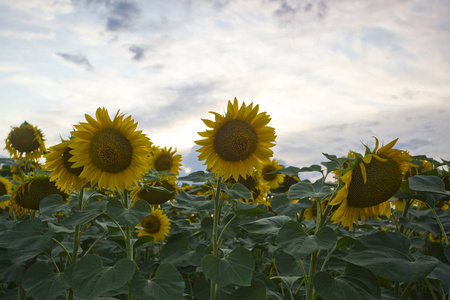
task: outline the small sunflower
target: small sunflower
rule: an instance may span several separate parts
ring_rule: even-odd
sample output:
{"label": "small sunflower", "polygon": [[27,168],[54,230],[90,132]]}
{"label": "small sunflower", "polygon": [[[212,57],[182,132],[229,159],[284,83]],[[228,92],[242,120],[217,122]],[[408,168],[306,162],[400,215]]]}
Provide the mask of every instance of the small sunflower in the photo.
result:
{"label": "small sunflower", "polygon": [[[315,218],[317,215],[317,207],[316,200],[315,198],[311,198],[312,204],[312,206],[306,209],[304,215],[304,219],[307,220],[314,220],[314,216]],[[329,197],[327,197],[321,202],[321,206],[322,212],[324,211],[329,200]]]}
{"label": "small sunflower", "polygon": [[152,213],[143,219],[137,226],[143,228],[136,230],[138,237],[145,235],[149,235],[153,237],[155,242],[164,240],[167,235],[169,234],[170,230],[170,226],[171,222],[161,209],[154,209]]}
{"label": "small sunflower", "polygon": [[157,148],[152,151],[153,155],[150,156],[150,168],[159,171],[166,171],[172,174],[179,175],[179,170],[181,170],[181,161],[182,157],[180,154],[176,154],[176,149],[172,151],[172,146],[168,150],[166,146],[163,148]]}
{"label": "small sunflower", "polygon": [[66,196],[65,193],[59,190],[55,184],[55,182],[50,180],[50,177],[45,174],[41,173],[26,177],[24,181],[19,184],[11,193],[10,208],[10,213],[15,212],[17,216],[21,217],[29,211],[34,212],[39,210],[39,205],[42,200],[48,196],[55,194],[60,194],[65,200]]}
{"label": "small sunflower", "polygon": [[5,142],[6,144],[5,150],[8,150],[12,158],[16,160],[19,160],[23,158],[26,160],[33,159],[39,159],[46,150],[43,135],[40,129],[30,124],[25,121],[18,127],[12,127],[10,132]]}
{"label": "small sunflower", "polygon": [[124,115],[117,112],[113,120],[110,119],[107,109],[103,108],[97,108],[96,115],[97,120],[86,114],[87,123],[81,123],[75,126],[76,130],[71,132],[74,137],[70,152],[73,156],[67,161],[75,163],[70,167],[75,168],[83,167],[80,177],[84,178],[92,183],[92,185],[97,184],[101,188],[106,188],[123,190],[137,183],[149,169],[148,153],[150,153],[151,143],[147,136],[140,131],[135,130],[138,124],[129,116],[126,119]]}
{"label": "small sunflower", "polygon": [[274,128],[267,126],[271,119],[265,112],[258,113],[259,109],[259,105],[253,107],[253,103],[247,106],[244,101],[239,109],[238,100],[235,98],[233,104],[230,100],[228,103],[227,113],[223,116],[215,112],[210,112],[215,115],[215,121],[202,119],[205,125],[213,129],[198,133],[205,138],[194,142],[202,147],[196,151],[200,152],[199,156],[199,160],[206,160],[205,163],[214,173],[227,179],[231,177],[237,178],[244,176],[253,174],[253,168],[261,170],[261,162],[273,156],[273,152],[270,148],[275,145],[275,132]]}
{"label": "small sunflower", "polygon": [[283,168],[283,167],[279,165],[278,161],[275,159],[269,159],[269,160],[262,162],[262,168],[261,173],[262,179],[266,182],[269,187],[274,189],[278,188],[280,184],[284,181],[285,175],[286,174],[278,173],[279,174],[275,173],[270,174],[270,173],[278,170]]}
{"label": "small sunflower", "polygon": [[300,182],[300,180],[298,176],[292,175],[286,175],[283,179],[283,181],[282,181],[277,189],[275,189],[275,192],[286,193],[288,193],[290,187],[295,184],[299,182]]}
{"label": "small sunflower", "polygon": [[[237,181],[233,178],[229,178],[225,183],[239,183],[246,187],[251,193],[253,199],[246,199],[245,202],[250,202],[254,204],[259,203],[265,204],[266,206],[270,206],[270,202],[267,199],[267,195],[270,191],[269,186],[260,178],[262,177],[255,173],[252,175],[247,175],[245,178],[240,175]],[[243,199],[238,199],[241,200]]]}
{"label": "small sunflower", "polygon": [[[1,177],[0,177],[0,196],[7,195],[11,194],[12,188],[12,184],[7,178]],[[5,200],[7,201],[1,201],[0,204],[0,209],[6,209],[6,207],[8,207],[10,200]]]}
{"label": "small sunflower", "polygon": [[77,190],[78,192],[88,182],[84,179],[79,177],[84,167],[72,168],[73,162],[69,162],[69,160],[73,155],[69,152],[73,149],[70,146],[72,140],[67,140],[49,148],[50,152],[45,155],[46,160],[46,164],[45,166],[46,170],[51,171],[50,179],[56,183],[57,187],[66,192]]}
{"label": "small sunflower", "polygon": [[165,179],[151,180],[144,179],[143,183],[145,186],[154,187],[162,187],[169,191],[169,193],[163,190],[142,188],[138,186],[134,187],[130,195],[135,199],[135,201],[140,199],[144,200],[151,205],[158,205],[166,202],[174,198],[175,194],[178,192],[179,188],[175,182],[175,181],[169,179]]}
{"label": "small sunflower", "polygon": [[332,217],[334,223],[342,222],[342,226],[352,228],[354,223],[360,218],[362,223],[367,217],[378,219],[383,213],[390,218],[391,210],[389,199],[397,192],[401,185],[402,181],[402,172],[408,169],[412,157],[405,151],[392,148],[398,139],[392,141],[378,150],[379,143],[376,137],[376,145],[373,151],[368,150],[364,157],[360,156],[356,158],[354,162],[340,179],[345,184],[338,192],[336,196],[330,203],[330,205],[339,205]]}

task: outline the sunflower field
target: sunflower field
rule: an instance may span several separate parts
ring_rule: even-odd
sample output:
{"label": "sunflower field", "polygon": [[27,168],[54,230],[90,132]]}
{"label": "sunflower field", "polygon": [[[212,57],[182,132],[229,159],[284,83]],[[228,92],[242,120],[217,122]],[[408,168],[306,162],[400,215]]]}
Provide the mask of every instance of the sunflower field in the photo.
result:
{"label": "sunflower field", "polygon": [[[0,159],[0,299],[146,299],[165,300],[188,299],[208,300],[321,299],[327,300],[416,299],[450,300],[450,248],[448,235],[450,231],[450,161],[433,159],[425,155],[411,156],[408,151],[395,148],[397,139],[383,145],[376,137],[374,149],[362,144],[361,150],[335,155],[324,153],[324,161],[307,167],[283,166],[272,156],[276,138],[275,129],[269,126],[271,117],[256,106],[235,100],[228,102],[226,114],[212,112],[213,120],[203,119],[207,129],[199,133],[199,160],[204,162],[207,171],[197,171],[181,177],[182,157],[173,147],[154,145],[131,116],[118,111],[112,118],[106,108],[98,108],[94,115],[85,115],[86,120],[75,125],[68,139],[46,148],[44,135],[38,127],[26,122],[12,128],[4,143],[11,157]],[[317,180],[302,179],[304,172],[316,174]]]}

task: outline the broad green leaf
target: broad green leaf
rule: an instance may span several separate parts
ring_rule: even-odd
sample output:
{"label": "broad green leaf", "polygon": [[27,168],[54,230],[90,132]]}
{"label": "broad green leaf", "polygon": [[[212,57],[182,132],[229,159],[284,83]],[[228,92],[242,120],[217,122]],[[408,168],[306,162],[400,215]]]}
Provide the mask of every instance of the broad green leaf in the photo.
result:
{"label": "broad green leaf", "polygon": [[282,225],[287,222],[291,220],[291,218],[284,216],[274,216],[270,217],[261,219],[244,224],[240,225],[243,229],[250,233],[265,234],[277,234]]}
{"label": "broad green leaf", "polygon": [[100,256],[94,255],[89,255],[84,257],[75,264],[72,274],[72,278],[75,295],[85,300],[93,299],[107,292],[121,287],[131,279],[135,271],[135,263],[126,258],[121,259],[113,266],[103,266]]}
{"label": "broad green leaf", "polygon": [[449,293],[450,287],[450,265],[440,262],[437,266],[427,277],[432,279],[436,279],[440,281],[440,284],[445,294]]}
{"label": "broad green leaf", "polygon": [[171,237],[168,241],[163,247],[161,251],[160,258],[161,263],[169,263],[177,267],[198,266],[201,264],[201,260],[206,254],[205,250],[206,246],[201,244],[194,250],[189,249],[189,243],[188,238],[182,234],[178,234]]}
{"label": "broad green leaf", "polygon": [[283,251],[279,251],[277,255],[275,257],[275,263],[280,275],[285,276],[294,276],[303,277],[303,274],[301,270],[301,267],[298,260],[293,256]]}
{"label": "broad green leaf", "polygon": [[280,244],[285,252],[293,256],[298,259],[304,258],[308,255],[320,249],[331,249],[336,245],[337,239],[336,233],[330,227],[323,227],[314,235],[309,235],[305,233],[300,223],[293,221],[289,221],[282,226],[278,233],[278,237]]}
{"label": "broad green leaf", "polygon": [[325,300],[346,300],[350,299],[355,300],[373,300],[380,299],[381,293],[378,282],[377,277],[368,271],[360,267],[349,265],[343,275],[335,278],[326,272],[319,272],[315,274],[313,281],[316,292]]}
{"label": "broad green leaf", "polygon": [[255,265],[254,259],[248,250],[242,247],[237,247],[223,258],[219,258],[210,254],[205,256],[202,260],[201,265],[206,276],[220,287],[223,287],[232,284],[243,286],[251,286],[251,280]]}
{"label": "broad green leaf", "polygon": [[235,201],[235,204],[234,213],[239,216],[242,215],[254,215],[263,214],[267,212],[267,208],[264,204],[258,203],[260,204],[249,204],[238,201]]}
{"label": "broad green leaf", "polygon": [[290,289],[291,289],[296,281],[303,277],[304,276],[273,276],[270,278],[273,282],[277,283],[281,283],[282,282]]}
{"label": "broad green leaf", "polygon": [[416,175],[417,176],[409,177],[408,180],[410,189],[417,191],[427,192],[440,194],[443,195],[450,196],[450,192],[445,190],[445,186],[443,180],[440,178],[436,176],[432,176]]}
{"label": "broad green leaf", "polygon": [[45,300],[56,299],[67,290],[70,286],[70,284],[64,273],[54,273],[50,266],[43,262],[37,262],[30,267],[24,274],[22,283],[24,288],[33,298],[38,300],[40,299]]}
{"label": "broad green leaf", "polygon": [[196,171],[186,176],[178,177],[178,180],[181,181],[199,182],[205,182],[213,179],[214,177],[214,175],[210,173],[207,173],[203,171]]}
{"label": "broad green leaf", "polygon": [[353,246],[356,242],[356,241],[357,240],[352,237],[348,236],[344,236],[338,239],[336,246],[336,249],[339,249],[343,247],[349,247]]}
{"label": "broad green leaf", "polygon": [[56,212],[64,214],[67,214],[71,211],[72,205],[71,203],[66,203],[63,199],[61,195],[57,194],[53,194],[48,196],[41,201],[39,205],[41,214],[44,216],[50,216],[56,213]]}
{"label": "broad green leaf", "polygon": [[229,189],[226,185],[222,183],[221,187],[223,191],[224,192],[229,195],[234,199],[252,199],[252,196],[248,188],[247,188],[243,185],[239,183],[235,183],[231,185],[231,189]]}
{"label": "broad green leaf", "polygon": [[308,167],[303,167],[298,171],[301,172],[320,172],[322,171],[322,167],[319,165],[313,164],[315,165],[312,165]]}
{"label": "broad green leaf", "polygon": [[21,249],[32,250],[43,246],[51,242],[55,232],[50,231],[44,232],[43,224],[40,219],[35,218],[22,221],[13,226],[10,230],[0,232],[0,247],[14,249]]}
{"label": "broad green leaf", "polygon": [[241,286],[229,296],[227,300],[241,300],[245,299],[258,300],[266,300],[266,287],[263,281],[262,280],[254,279],[249,287],[245,286]]}
{"label": "broad green leaf", "polygon": [[84,210],[78,211],[74,213],[60,223],[60,225],[66,226],[75,225],[83,225],[93,220],[103,213],[105,212],[108,201],[95,201],[91,200],[89,204]]}
{"label": "broad green leaf", "polygon": [[312,201],[308,199],[300,199],[297,203],[293,203],[291,199],[288,198],[287,194],[283,193],[282,194],[280,193],[281,194],[276,194],[271,200],[271,206],[273,210],[277,213],[281,215],[288,215],[292,216],[297,213],[304,209],[308,208],[312,206]]}
{"label": "broad green leaf", "polygon": [[296,199],[311,198],[322,199],[330,195],[332,192],[329,186],[323,184],[318,181],[312,184],[306,181],[302,181],[295,184],[290,187],[288,193],[288,197],[293,200]]}
{"label": "broad green leaf", "polygon": [[132,207],[127,209],[128,208],[123,207],[122,203],[117,199],[110,199],[107,205],[107,211],[109,215],[117,222],[122,225],[134,226],[144,219],[147,216],[151,213],[151,208],[149,204],[144,200],[138,200],[134,203]]}
{"label": "broad green leaf", "polygon": [[410,240],[404,235],[399,233],[382,231],[360,238],[353,247],[348,255],[344,259],[349,262],[368,269],[376,275],[393,281],[404,282],[408,282],[420,280],[426,277],[440,263],[436,258],[428,256],[420,257],[416,260],[412,259],[412,255],[408,255],[408,251],[410,247]]}
{"label": "broad green leaf", "polygon": [[271,173],[275,174],[279,173],[292,176],[298,176],[299,171],[300,173],[300,168],[295,167],[291,166],[284,168],[271,172]]}
{"label": "broad green leaf", "polygon": [[172,265],[167,263],[162,263],[158,268],[154,277],[150,281],[139,275],[134,276],[130,284],[130,288],[133,295],[140,299],[147,299],[170,300],[183,299],[183,293],[185,286],[183,278],[176,268]]}
{"label": "broad green leaf", "polygon": [[26,270],[26,265],[20,262],[16,263],[13,262],[7,259],[2,259],[4,260],[0,260],[0,282],[13,282],[20,283]]}

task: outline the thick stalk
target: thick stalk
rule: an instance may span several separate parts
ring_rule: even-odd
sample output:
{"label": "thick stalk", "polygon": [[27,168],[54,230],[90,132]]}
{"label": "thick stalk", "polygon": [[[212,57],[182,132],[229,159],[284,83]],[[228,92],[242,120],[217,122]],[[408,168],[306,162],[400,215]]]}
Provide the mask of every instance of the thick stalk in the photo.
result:
{"label": "thick stalk", "polygon": [[[217,181],[216,191],[214,197],[214,205],[213,226],[212,241],[213,251],[213,255],[217,257],[219,256],[218,233],[218,229],[220,221],[221,209],[221,190],[220,185],[222,181],[222,177],[219,177]],[[210,286],[210,300],[215,300],[217,292],[217,285],[211,279]]]}
{"label": "thick stalk", "polygon": [[[74,239],[73,248],[71,260],[71,263],[74,264],[76,263],[78,254],[78,249],[80,244],[81,238],[81,225],[77,225],[75,226]],[[83,205],[84,189],[81,189],[78,194],[78,207],[77,205],[78,210],[82,210],[83,209]],[[74,297],[73,288],[71,288],[69,294],[69,300],[73,300]]]}
{"label": "thick stalk", "polygon": [[313,300],[314,296],[313,278],[315,273],[315,268],[317,257],[317,252],[315,252],[311,254],[311,257],[309,271],[308,279],[306,283],[306,300]]}

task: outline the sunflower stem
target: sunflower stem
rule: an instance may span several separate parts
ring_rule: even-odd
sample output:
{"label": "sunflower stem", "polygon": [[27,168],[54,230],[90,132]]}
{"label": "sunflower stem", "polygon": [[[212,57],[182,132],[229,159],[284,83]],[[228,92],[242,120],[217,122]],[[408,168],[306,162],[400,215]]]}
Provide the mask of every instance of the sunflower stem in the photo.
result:
{"label": "sunflower stem", "polygon": [[442,223],[434,208],[434,207],[429,206],[436,220],[437,221],[441,231],[442,235],[443,235],[446,246],[450,245],[449,244],[449,240],[446,233]]}
{"label": "sunflower stem", "polygon": [[[81,233],[82,233],[81,229],[81,225],[77,225],[75,226],[74,239],[73,248],[71,260],[71,263],[74,264],[76,263],[78,254],[78,250],[81,238]],[[83,205],[84,189],[81,189],[78,194],[78,209],[81,210],[83,209]],[[73,300],[74,296],[73,288],[71,288],[69,294],[69,300]]]}
{"label": "sunflower stem", "polygon": [[428,288],[431,293],[432,296],[434,300],[437,300],[437,297],[428,279],[426,278],[424,278],[424,280]]}
{"label": "sunflower stem", "polygon": [[[222,177],[218,177],[216,185],[216,190],[214,196],[214,205],[213,226],[212,241],[213,251],[213,255],[217,257],[219,256],[219,246],[218,229],[220,221],[221,207],[221,188],[220,186],[222,181]],[[215,300],[217,292],[217,284],[211,280],[210,285],[210,299]]]}

